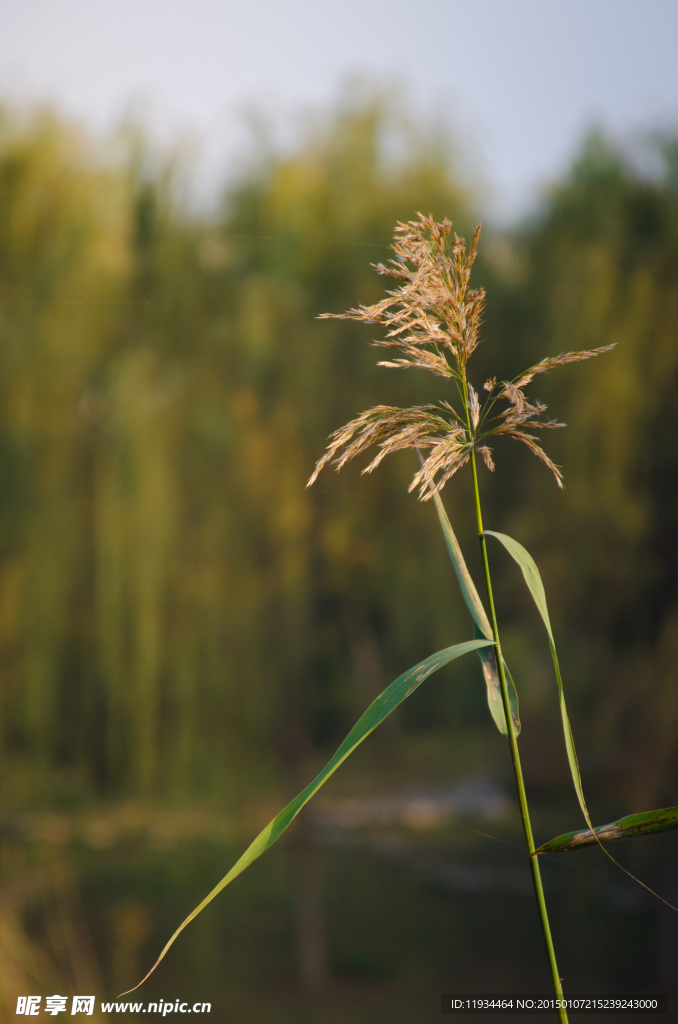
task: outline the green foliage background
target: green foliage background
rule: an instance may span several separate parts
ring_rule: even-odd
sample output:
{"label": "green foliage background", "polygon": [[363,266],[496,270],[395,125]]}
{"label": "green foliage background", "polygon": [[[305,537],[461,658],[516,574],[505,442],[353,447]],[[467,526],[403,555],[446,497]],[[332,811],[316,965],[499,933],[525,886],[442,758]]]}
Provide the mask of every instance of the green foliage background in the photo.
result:
{"label": "green foliage background", "polygon": [[[7,109],[0,120],[0,747],[4,808],[71,807],[87,801],[134,796],[238,809],[272,789],[291,797],[319,750],[330,749],[378,692],[408,665],[471,634],[432,510],[405,493],[413,468],[411,455],[387,460],[372,477],[326,472],[312,491],[304,485],[331,431],[372,403],[410,404],[439,398],[438,380],[377,368],[369,334],[357,324],[316,321],[317,314],[377,300],[383,285],[368,264],[386,256],[394,222],[421,210],[451,217],[462,234],[474,226],[477,204],[439,131],[417,128],[379,98],[347,98],[283,152],[263,149],[225,194],[219,214],[198,218],[177,197],[176,174],[135,134],[123,158],[109,159],[53,113],[21,118]],[[546,470],[509,443],[497,451],[498,473],[483,478],[487,526],[516,535],[532,551],[541,567],[554,617],[587,792],[617,814],[674,803],[678,760],[678,532],[678,146],[668,139],[651,144],[655,171],[643,175],[608,139],[590,135],[566,179],[547,192],[532,219],[507,235],[485,230],[476,277],[489,288],[484,343],[476,358],[479,387],[487,375],[512,376],[527,363],[559,351],[618,343],[613,354],[538,380],[539,396],[569,428],[548,437],[549,452],[565,467],[566,492],[559,493]],[[500,564],[499,596],[508,652],[521,696],[526,769],[534,788],[565,785],[566,761],[553,753],[558,737],[556,698],[539,630],[510,565]],[[440,686],[417,698],[388,736],[388,764],[396,764],[414,736],[449,745],[494,729],[483,707],[481,672],[471,664],[452,694]],[[473,567],[475,552],[468,502],[471,487],[462,472],[446,489],[445,499]]]}
{"label": "green foliage background", "polygon": [[[287,154],[263,156],[225,196],[223,213],[206,223],[188,215],[173,195],[170,168],[156,165],[137,139],[125,167],[104,167],[86,143],[55,117],[3,118],[0,160],[2,385],[0,614],[3,756],[26,779],[19,800],[71,786],[92,792],[203,792],[217,786],[276,731],[265,710],[290,716],[313,741],[333,737],[388,675],[432,646],[465,635],[431,515],[403,493],[411,467],[406,456],[367,479],[326,473],[316,491],[303,487],[330,431],[372,402],[421,402],[438,394],[437,382],[378,368],[364,328],[315,320],[315,316],[379,297],[382,285],[368,264],[385,255],[394,222],[422,208],[468,229],[475,211],[441,142],[412,130],[379,100],[343,105]],[[567,473],[564,496],[511,446],[499,454],[500,472],[486,484],[496,526],[508,523],[547,560],[553,600],[580,654],[576,672],[597,685],[578,687],[588,710],[599,711],[610,738],[644,717],[638,755],[651,752],[642,786],[656,789],[675,753],[676,704],[671,669],[677,637],[675,396],[678,322],[676,148],[657,146],[664,168],[654,181],[639,177],[605,138],[589,138],[569,177],[544,200],[540,213],[512,239],[485,236],[479,276],[490,288],[481,370],[509,376],[528,360],[568,349],[618,342],[614,355],[538,382],[553,412],[570,426],[548,440]],[[466,481],[459,477],[445,496],[459,516]],[[401,144],[398,158],[386,156],[393,137]]]}

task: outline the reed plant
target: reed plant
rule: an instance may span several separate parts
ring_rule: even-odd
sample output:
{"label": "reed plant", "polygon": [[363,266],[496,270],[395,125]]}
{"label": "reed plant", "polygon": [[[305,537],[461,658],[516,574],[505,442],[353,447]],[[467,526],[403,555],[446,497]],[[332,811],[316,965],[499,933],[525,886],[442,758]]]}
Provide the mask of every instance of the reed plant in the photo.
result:
{"label": "reed plant", "polygon": [[[382,327],[386,334],[373,344],[395,352],[379,366],[426,369],[444,381],[445,395],[436,403],[404,408],[378,404],[336,431],[307,484],[311,487],[324,467],[332,462],[338,470],[374,445],[378,452],[362,472],[371,473],[389,453],[414,448],[420,462],[409,487],[424,502],[434,503],[456,577],[473,623],[473,638],[434,653],[398,677],[367,709],[319,775],[269,823],[217,885],[179,926],[142,982],[153,972],[180,933],[221,891],[279,838],[306,804],[356,747],[433,673],[446,664],[474,651],[480,658],[490,713],[498,730],[507,737],[537,907],[555,996],[564,997],[542,881],[538,856],[678,827],[678,807],[645,812],[594,829],[586,805],[545,591],[538,568],[528,551],[516,539],[484,527],[478,478],[480,462],[490,472],[495,469],[490,439],[504,436],[522,443],[548,467],[559,488],[563,486],[561,470],[542,449],[539,432],[565,426],[546,417],[546,405],[527,397],[526,389],[536,377],[560,366],[593,358],[614,348],[610,345],[546,357],[507,381],[491,377],[478,388],[469,377],[469,362],[479,344],[485,292],[469,285],[481,231],[478,225],[469,245],[452,230],[452,222],[418,214],[417,219],[396,225],[391,261],[374,265],[377,272],[397,283],[381,301],[323,317],[353,320]],[[534,838],[518,744],[520,725],[518,692],[503,654],[488,555],[488,537],[499,543],[518,565],[544,625],[553,662],[564,740],[572,781],[587,828],[558,837],[537,848]],[[465,466],[470,467],[469,498],[473,506],[481,554],[486,604],[482,602],[441,499],[442,488]],[[568,1019],[563,1005],[558,1011],[561,1022]]]}

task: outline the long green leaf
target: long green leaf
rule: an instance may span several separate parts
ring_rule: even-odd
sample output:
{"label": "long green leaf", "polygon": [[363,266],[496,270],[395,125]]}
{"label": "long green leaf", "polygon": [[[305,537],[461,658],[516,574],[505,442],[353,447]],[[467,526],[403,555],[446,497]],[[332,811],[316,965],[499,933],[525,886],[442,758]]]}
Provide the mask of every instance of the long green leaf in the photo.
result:
{"label": "long green leaf", "polygon": [[446,664],[467,653],[490,645],[492,640],[480,639],[455,645],[430,656],[401,675],[369,706],[328,763],[314,780],[277,815],[255,839],[232,868],[180,925],[169,940],[149,972],[130,992],[139,987],[153,972],[184,928],[232,881],[271,846],[287,828],[305,805],[351,753],[391,712],[417,689],[429,676]]}
{"label": "long green leaf", "polygon": [[[435,491],[433,498],[447,547],[463,597],[474,621],[474,636],[492,640],[492,630],[486,612],[465,562],[458,542],[439,494]],[[481,662],[486,685],[488,707],[496,725],[502,735],[507,735],[506,723],[495,651],[492,647],[477,651]],[[509,698],[515,734],[520,734],[520,726],[518,696],[512,677],[507,669],[507,678],[509,686]]]}
{"label": "long green leaf", "polygon": [[485,536],[492,536],[499,540],[520,567],[527,585],[532,595],[546,628],[559,691],[559,702],[565,743],[572,779],[579,803],[589,828],[593,828],[584,797],[579,766],[571,727],[567,711],[559,663],[549,616],[544,588],[538,568],[529,552],[518,542],[507,535],[492,531],[485,531]]}
{"label": "long green leaf", "polygon": [[678,806],[625,816],[617,820],[595,828],[572,832],[556,837],[536,850],[536,854],[558,853],[594,845],[611,843],[634,837],[666,831],[678,828]]}

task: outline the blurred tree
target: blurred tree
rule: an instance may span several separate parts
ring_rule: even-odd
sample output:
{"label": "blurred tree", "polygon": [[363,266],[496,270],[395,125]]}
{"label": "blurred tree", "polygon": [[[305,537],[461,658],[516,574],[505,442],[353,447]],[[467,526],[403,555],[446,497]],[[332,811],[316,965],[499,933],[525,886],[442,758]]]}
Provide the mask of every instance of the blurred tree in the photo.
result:
{"label": "blurred tree", "polygon": [[0,325],[3,342],[0,354],[2,495],[0,501],[2,560],[0,575],[3,746],[5,759],[16,757],[7,794],[21,802],[41,788],[55,765],[65,758],[85,772],[90,766],[85,736],[93,729],[97,706],[91,656],[93,652],[92,624],[82,603],[92,569],[88,547],[92,461],[88,425],[97,405],[89,386],[92,372],[105,353],[116,318],[115,305],[129,262],[122,191],[114,175],[99,169],[78,137],[50,114],[21,127],[4,112],[0,123]]}
{"label": "blurred tree", "polygon": [[584,673],[590,685],[580,689],[581,708],[589,711],[591,746],[601,751],[601,769],[611,744],[626,751],[624,765],[613,765],[612,780],[628,809],[674,803],[678,759],[678,696],[674,654],[678,640],[678,533],[678,467],[676,386],[678,382],[678,201],[675,144],[660,142],[654,150],[658,168],[654,179],[640,176],[608,140],[596,133],[589,138],[568,179],[552,192],[542,216],[526,238],[527,268],[521,288],[525,310],[525,346],[549,353],[615,342],[618,348],[577,376],[544,378],[540,391],[556,415],[568,421],[568,429],[554,436],[551,448],[566,470],[566,492],[562,498],[530,476],[530,489],[513,514],[541,545],[551,530],[563,555],[551,555],[554,593],[559,594],[561,615],[575,647],[587,654],[570,658],[578,675]]}
{"label": "blurred tree", "polygon": [[[404,493],[410,467],[405,455],[358,484],[326,474],[318,489],[306,493],[304,483],[331,430],[371,403],[426,401],[437,393],[422,376],[380,370],[359,324],[315,321],[316,314],[376,299],[382,286],[368,264],[386,255],[394,222],[420,207],[469,227],[470,198],[455,180],[449,144],[438,134],[414,128],[385,99],[353,93],[285,153],[267,145],[225,197],[223,213],[207,223],[192,219],[175,199],[171,167],[154,162],[138,138],[125,168],[103,169],[81,138],[50,114],[22,124],[5,112],[0,133],[1,466],[0,663],[4,756],[12,766],[14,799],[70,787],[121,793],[228,793],[268,776],[279,758],[306,773],[304,749],[329,742],[402,664],[449,640],[451,617],[461,637],[467,622],[454,601],[430,516]],[[598,750],[621,738],[630,752],[629,790],[640,805],[670,799],[676,767],[676,700],[671,668],[676,640],[675,449],[677,161],[675,143],[660,143],[661,170],[644,178],[600,135],[590,137],[569,178],[545,200],[541,214],[512,240],[486,237],[481,275],[490,287],[484,358],[488,372],[507,373],[547,351],[619,342],[612,357],[539,383],[554,412],[572,424],[551,446],[567,468],[565,497],[509,447],[495,478],[484,479],[497,524],[512,525],[542,552],[572,649],[592,653],[572,660],[577,676],[607,680],[596,699],[579,684],[580,708],[593,712]],[[414,716],[446,718],[443,707],[422,701]],[[546,550],[545,526],[555,526],[559,544]],[[576,564],[556,552],[579,551]]]}
{"label": "blurred tree", "polygon": [[[394,101],[357,90],[284,150],[266,143],[213,217],[197,220],[178,201],[172,163],[156,160],[137,134],[123,163],[104,162],[68,124],[47,113],[22,121],[5,110],[0,120],[0,733],[5,807],[107,794],[206,798],[234,808],[277,785],[281,800],[306,781],[320,754],[403,666],[470,634],[431,510],[406,493],[413,466],[406,453],[385,463],[373,477],[326,473],[311,492],[304,485],[329,433],[372,403],[413,404],[441,397],[427,375],[378,369],[368,333],[355,323],[315,320],[317,314],[377,300],[383,287],[369,263],[386,258],[394,224],[421,209],[469,231],[474,197],[461,185],[446,132],[412,125]],[[535,462],[508,444],[494,476],[484,475],[489,523],[525,541],[540,561],[566,654],[573,716],[588,779],[596,771],[614,808],[629,811],[675,802],[678,710],[674,652],[678,649],[676,379],[678,368],[678,146],[664,139],[654,147],[654,174],[641,174],[606,138],[592,134],[567,178],[544,199],[540,213],[511,236],[484,234],[477,274],[489,287],[485,336],[475,364],[481,373],[509,376],[545,354],[618,342],[614,354],[539,382],[540,395],[570,428],[549,438],[549,450],[565,468],[564,496]],[[557,723],[544,665],[510,627],[523,610],[509,566],[499,593],[527,725],[524,738],[533,785],[563,781],[549,768]],[[453,689],[430,686],[411,702],[389,744],[394,763],[414,728],[463,729],[483,715],[481,674],[468,665],[474,701],[460,705]],[[303,824],[297,837],[302,964],[310,987],[323,983],[318,887]],[[444,495],[463,540],[468,531],[461,475]],[[673,925],[664,923],[666,949],[678,942]]]}
{"label": "blurred tree", "polygon": [[[379,97],[353,94],[324,124],[310,128],[292,153],[268,155],[226,195],[223,215],[211,223],[195,222],[175,200],[171,170],[155,164],[137,137],[127,167],[104,172],[72,131],[50,116],[20,126],[6,115],[0,151],[2,242],[3,463],[2,667],[6,756],[27,766],[26,790],[11,786],[15,799],[75,790],[141,794],[246,793],[283,758],[296,786],[310,747],[330,741],[386,683],[385,673],[449,641],[451,600],[439,601],[446,566],[425,512],[403,494],[409,469],[397,466],[344,495],[329,477],[323,489],[306,493],[304,484],[331,430],[367,401],[411,399],[398,373],[385,380],[359,329],[315,322],[316,314],[374,296],[379,286],[369,263],[386,255],[395,219],[411,216],[417,206],[464,217],[468,202],[452,175],[447,144],[412,127]],[[396,495],[404,510],[397,520],[389,513]]]}

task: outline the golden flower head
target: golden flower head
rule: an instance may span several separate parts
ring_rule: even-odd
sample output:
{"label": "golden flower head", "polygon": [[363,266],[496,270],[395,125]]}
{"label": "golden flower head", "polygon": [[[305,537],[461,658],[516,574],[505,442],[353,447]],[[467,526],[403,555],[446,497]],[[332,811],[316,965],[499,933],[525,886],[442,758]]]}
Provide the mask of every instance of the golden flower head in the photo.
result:
{"label": "golden flower head", "polygon": [[350,319],[386,327],[386,337],[373,343],[378,347],[396,349],[399,357],[379,362],[380,366],[423,368],[455,382],[461,414],[447,401],[405,409],[387,406],[374,406],[332,434],[328,449],[317,464],[307,486],[311,485],[327,462],[334,461],[337,469],[375,443],[380,452],[362,472],[371,472],[388,453],[409,447],[430,452],[411,482],[410,491],[418,487],[420,500],[429,500],[477,450],[488,469],[494,470],[491,451],[485,442],[490,436],[507,435],[527,445],[552,471],[560,488],[563,476],[530,431],[565,426],[543,418],[546,406],[528,401],[523,389],[535,376],[563,364],[587,359],[613,348],[612,344],[591,350],[565,353],[538,362],[512,381],[489,380],[483,385],[488,397],[482,402],[467,378],[466,363],[481,340],[479,336],[485,291],[469,288],[470,272],[476,257],[481,225],[477,226],[469,247],[455,232],[450,241],[451,221],[438,222],[419,213],[417,220],[397,224],[392,247],[396,258],[387,263],[373,265],[377,272],[401,283],[386,298],[370,306],[360,306],[341,314],[324,314],[323,318]]}

